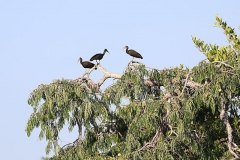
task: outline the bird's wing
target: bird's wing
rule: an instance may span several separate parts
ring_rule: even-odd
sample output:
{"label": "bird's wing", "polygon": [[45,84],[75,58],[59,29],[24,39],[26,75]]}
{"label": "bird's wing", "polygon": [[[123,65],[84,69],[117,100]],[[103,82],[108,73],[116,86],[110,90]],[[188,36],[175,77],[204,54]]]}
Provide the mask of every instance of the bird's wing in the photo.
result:
{"label": "bird's wing", "polygon": [[142,55],[138,53],[139,54],[139,58],[143,59]]}
{"label": "bird's wing", "polygon": [[93,56],[92,57],[90,60],[91,61],[95,60],[95,58],[98,57],[96,56],[100,54],[96,54]]}
{"label": "bird's wing", "polygon": [[131,52],[131,51],[136,54],[135,56],[139,58],[143,59],[143,58],[140,53],[137,52],[137,51],[130,49],[132,50],[128,50]]}

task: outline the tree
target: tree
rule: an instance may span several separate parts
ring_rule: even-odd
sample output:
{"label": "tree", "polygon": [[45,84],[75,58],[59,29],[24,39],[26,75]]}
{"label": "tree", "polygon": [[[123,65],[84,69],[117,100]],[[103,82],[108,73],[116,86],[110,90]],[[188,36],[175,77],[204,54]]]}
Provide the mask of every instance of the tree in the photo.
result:
{"label": "tree", "polygon": [[[33,108],[33,112],[28,120],[26,130],[28,137],[35,127],[41,127],[39,139],[47,138],[48,143],[45,150],[48,154],[53,148],[56,154],[49,159],[221,159],[239,158],[240,154],[240,150],[238,146],[240,143],[239,113],[240,77],[239,67],[240,61],[239,55],[240,51],[240,39],[236,34],[233,28],[229,27],[217,14],[215,25],[223,29],[224,33],[227,37],[229,45],[220,47],[216,45],[206,44],[202,40],[191,37],[196,46],[207,58],[191,69],[187,68],[182,65],[178,67],[160,70],[156,69],[147,69],[144,64],[134,61],[129,62],[127,68],[122,75],[110,73],[98,63],[97,68],[103,71],[104,75],[96,84],[89,77],[93,69],[90,70],[81,77],[73,80],[56,80],[51,83],[46,85],[42,84],[30,94],[28,102]],[[58,146],[59,135],[64,125],[68,126],[69,131],[72,131],[74,127],[78,127],[79,134],[75,141],[64,146]],[[118,80],[103,91],[100,88],[107,78],[114,78]],[[84,135],[82,135],[82,129],[85,126]],[[121,104],[128,101],[128,104]]]}

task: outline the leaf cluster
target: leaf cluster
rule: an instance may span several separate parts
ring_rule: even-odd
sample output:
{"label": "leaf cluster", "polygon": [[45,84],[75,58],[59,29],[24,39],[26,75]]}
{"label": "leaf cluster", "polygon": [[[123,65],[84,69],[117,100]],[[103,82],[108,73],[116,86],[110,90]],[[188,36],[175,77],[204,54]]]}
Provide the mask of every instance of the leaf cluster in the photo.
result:
{"label": "leaf cluster", "polygon": [[[49,159],[221,159],[228,159],[232,157],[228,147],[228,134],[226,131],[226,126],[221,117],[221,111],[225,111],[233,131],[233,142],[240,142],[239,115],[240,78],[239,65],[239,54],[240,42],[233,28],[230,27],[217,16],[215,25],[222,28],[228,39],[230,45],[220,47],[216,45],[206,44],[202,40],[192,37],[192,39],[198,49],[205,54],[208,60],[203,60],[196,66],[191,69],[183,66],[160,70],[156,69],[148,69],[142,64],[135,65],[126,69],[120,79],[103,91],[97,90],[85,81],[75,80],[57,80],[47,85],[41,85],[31,93],[28,102],[33,108],[33,112],[28,121],[26,129],[28,137],[35,127],[41,127],[39,139],[45,138],[49,142],[46,148],[47,154],[53,148],[56,154]],[[58,145],[59,133],[66,124],[70,132],[76,126],[79,130],[79,136],[76,141],[63,147]],[[82,136],[82,127],[86,128]],[[226,105],[223,109],[222,101]]]}

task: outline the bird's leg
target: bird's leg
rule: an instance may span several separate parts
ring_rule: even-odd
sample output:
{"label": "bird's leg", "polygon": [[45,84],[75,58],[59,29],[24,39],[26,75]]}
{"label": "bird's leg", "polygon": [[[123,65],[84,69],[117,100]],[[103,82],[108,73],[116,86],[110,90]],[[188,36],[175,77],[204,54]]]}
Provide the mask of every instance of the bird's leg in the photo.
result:
{"label": "bird's leg", "polygon": [[133,56],[132,63],[134,58]]}

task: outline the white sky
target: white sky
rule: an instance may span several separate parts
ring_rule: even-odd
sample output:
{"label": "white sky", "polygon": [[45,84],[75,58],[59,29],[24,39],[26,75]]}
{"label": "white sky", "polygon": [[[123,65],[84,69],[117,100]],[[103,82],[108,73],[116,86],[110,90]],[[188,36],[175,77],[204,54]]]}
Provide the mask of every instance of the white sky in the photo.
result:
{"label": "white sky", "polygon": [[[0,147],[1,159],[6,160],[14,160],[18,159],[31,160],[40,159],[41,156],[45,156],[45,152],[46,140],[40,141],[38,139],[39,129],[34,130],[31,137],[27,137],[25,130],[25,126],[29,117],[32,112],[32,108],[27,103],[28,96],[33,89],[36,89],[39,84],[48,84],[54,79],[74,79],[81,76],[85,70],[81,65],[76,63],[80,55],[84,60],[89,60],[94,54],[102,52],[106,47],[111,54],[106,54],[101,63],[107,70],[117,73],[122,73],[129,62],[132,58],[121,49],[126,45],[140,53],[144,57],[140,61],[149,67],[161,69],[165,67],[177,66],[183,64],[188,67],[192,67],[205,58],[195,47],[191,39],[191,35],[195,35],[206,42],[220,45],[227,45],[226,40],[222,30],[214,27],[215,17],[217,13],[231,26],[239,33],[238,27],[240,23],[240,1],[211,2],[206,0],[197,1],[153,1],[126,0],[116,1],[105,0],[97,1],[90,1],[74,0],[70,1],[54,0],[42,0],[38,1],[28,0],[1,0],[0,5],[0,114]],[[70,134],[65,129],[62,134],[62,140],[71,142],[76,139],[76,130]],[[96,82],[102,75],[101,70],[96,70],[91,76]],[[111,80],[107,80],[105,86],[111,83]]]}

